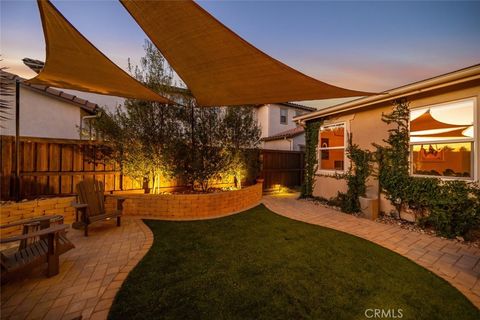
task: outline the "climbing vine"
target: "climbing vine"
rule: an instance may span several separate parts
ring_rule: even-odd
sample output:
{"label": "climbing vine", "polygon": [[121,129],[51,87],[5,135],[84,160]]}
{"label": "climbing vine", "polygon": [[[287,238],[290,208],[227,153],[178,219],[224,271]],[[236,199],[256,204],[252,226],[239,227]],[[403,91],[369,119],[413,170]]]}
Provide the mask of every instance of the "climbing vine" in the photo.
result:
{"label": "climbing vine", "polygon": [[392,112],[381,117],[386,124],[393,124],[393,128],[389,130],[389,135],[384,146],[375,145],[377,149],[376,156],[378,163],[378,176],[381,190],[396,209],[397,217],[401,218],[402,211],[411,211],[421,226],[432,227],[440,234],[448,237],[461,236],[472,239],[474,233],[480,231],[480,187],[476,184],[458,180],[444,181],[438,178],[416,177],[409,176],[409,133],[408,129],[409,113],[409,106],[406,100],[394,101],[394,107]]}
{"label": "climbing vine", "polygon": [[361,149],[358,145],[353,144],[352,135],[351,133],[348,138],[348,145],[346,150],[347,156],[350,160],[350,166],[348,172],[341,176],[339,176],[347,181],[347,192],[345,193],[339,192],[335,200],[343,212],[350,213],[355,213],[361,211],[359,200],[359,196],[366,196],[366,182],[372,171],[372,151]]}
{"label": "climbing vine", "polygon": [[382,114],[382,121],[390,125],[393,124],[393,128],[388,130],[389,134],[388,138],[384,140],[386,146],[374,145],[377,149],[376,157],[379,164],[378,176],[381,188],[385,193],[388,200],[395,206],[399,218],[406,199],[405,195],[409,187],[409,130],[409,103],[405,100],[394,101],[393,111],[388,114]]}
{"label": "climbing vine", "polygon": [[307,198],[312,197],[313,190],[315,181],[315,174],[317,170],[318,164],[317,155],[317,151],[319,132],[322,122],[323,121],[308,121],[305,126],[305,141],[306,145],[305,150],[305,167],[304,180],[302,185],[301,194],[301,198]]}
{"label": "climbing vine", "polygon": [[335,176],[340,179],[346,179],[348,188],[346,193],[338,193],[337,197],[329,200],[312,196],[315,174],[317,167],[317,148],[319,131],[322,121],[308,122],[305,129],[306,141],[306,153],[305,176],[301,197],[314,198],[322,202],[340,207],[343,212],[352,213],[360,211],[359,196],[365,196],[366,190],[366,182],[369,176],[373,175],[376,166],[375,174],[378,178],[381,191],[394,206],[396,217],[402,219],[401,213],[407,211],[413,213],[417,222],[424,227],[434,228],[441,235],[448,237],[462,236],[467,239],[480,238],[480,186],[474,183],[458,180],[443,180],[438,178],[424,177],[412,177],[409,173],[410,138],[409,133],[409,102],[403,99],[395,101],[392,113],[382,114],[382,121],[391,126],[388,132],[388,138],[384,140],[384,145],[373,144],[377,151],[364,150],[352,142],[352,135],[348,138],[347,156],[351,161],[350,168],[346,174]]}

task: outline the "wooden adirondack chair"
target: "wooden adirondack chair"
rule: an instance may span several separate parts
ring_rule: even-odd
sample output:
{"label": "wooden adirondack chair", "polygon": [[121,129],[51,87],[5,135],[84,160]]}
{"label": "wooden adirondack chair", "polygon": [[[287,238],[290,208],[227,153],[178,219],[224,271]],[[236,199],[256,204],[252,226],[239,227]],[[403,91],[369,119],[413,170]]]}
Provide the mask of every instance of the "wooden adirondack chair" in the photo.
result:
{"label": "wooden adirondack chair", "polygon": [[95,222],[112,218],[116,218],[117,222],[117,226],[121,226],[121,214],[122,216],[124,198],[116,197],[116,209],[112,212],[105,212],[105,203],[104,186],[102,182],[90,179],[79,182],[76,187],[78,196],[78,203],[72,203],[72,205],[76,211],[76,223],[74,223],[74,227],[84,227],[84,232],[85,236],[88,236],[88,226]]}
{"label": "wooden adirondack chair", "polygon": [[66,236],[67,225],[63,224],[63,216],[44,216],[38,218],[22,220],[16,222],[1,226],[0,229],[22,226],[22,234],[6,238],[0,239],[1,244],[16,242],[20,242],[18,249],[10,249],[0,252],[1,280],[2,284],[11,279],[17,277],[25,276],[31,269],[46,263],[48,264],[47,273],[48,278],[59,273],[59,256],[64,253],[75,247],[71,241]]}

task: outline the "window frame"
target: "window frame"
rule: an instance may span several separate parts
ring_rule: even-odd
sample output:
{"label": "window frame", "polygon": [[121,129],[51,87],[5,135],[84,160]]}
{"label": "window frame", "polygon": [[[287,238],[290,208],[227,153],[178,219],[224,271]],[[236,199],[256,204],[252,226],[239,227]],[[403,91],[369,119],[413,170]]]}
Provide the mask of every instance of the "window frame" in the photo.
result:
{"label": "window frame", "polygon": [[[471,182],[478,180],[478,171],[477,164],[478,160],[475,156],[478,149],[478,140],[480,135],[478,123],[477,98],[475,97],[466,97],[445,102],[411,108],[410,111],[414,110],[439,107],[448,105],[453,103],[465,101],[473,101],[473,122],[474,134],[473,138],[463,139],[439,140],[432,140],[417,142],[411,142],[410,139],[410,124],[411,120],[409,115],[408,127],[409,133],[409,175],[413,177],[437,178],[443,180],[459,180]],[[413,146],[425,144],[448,144],[451,143],[472,143],[472,148],[470,158],[471,164],[470,169],[472,173],[470,177],[462,177],[429,175],[417,174],[413,173]]]}
{"label": "window frame", "polygon": [[[283,125],[288,125],[288,108],[280,108],[280,124]],[[285,111],[286,113],[285,118],[285,122],[282,122],[282,111]]]}
{"label": "window frame", "polygon": [[[347,162],[346,156],[347,140],[347,122],[343,121],[341,122],[337,122],[324,125],[321,126],[319,132],[319,139],[317,149],[318,172],[328,174],[344,173],[346,172]],[[344,142],[342,147],[333,147],[321,148],[321,133],[322,129],[332,127],[339,127],[343,125],[344,131]],[[321,167],[321,150],[340,150],[342,149],[344,150],[343,155],[343,170],[331,169],[325,169]]]}

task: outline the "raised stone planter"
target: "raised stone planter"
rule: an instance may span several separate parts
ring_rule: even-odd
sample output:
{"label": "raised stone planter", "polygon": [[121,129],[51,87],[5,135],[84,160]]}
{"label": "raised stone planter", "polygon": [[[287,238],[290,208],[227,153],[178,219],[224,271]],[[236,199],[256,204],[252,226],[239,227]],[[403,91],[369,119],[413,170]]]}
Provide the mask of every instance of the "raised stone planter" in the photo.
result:
{"label": "raised stone planter", "polygon": [[[75,212],[73,207],[71,207],[71,203],[75,200],[75,197],[56,197],[54,198],[40,199],[15,203],[10,203],[0,206],[0,220],[2,225],[25,219],[29,219],[46,215],[60,215],[64,216],[64,223],[71,224],[75,218]],[[17,228],[13,227],[6,230],[2,230],[2,237],[6,237],[13,234],[17,234],[21,232],[21,226]]]}
{"label": "raised stone planter", "polygon": [[257,184],[238,190],[207,194],[162,195],[148,194],[122,194],[122,197],[126,198],[124,205],[124,215],[138,216],[174,220],[190,220],[221,216],[245,210],[259,204],[262,197],[262,181],[258,181]]}
{"label": "raised stone planter", "polygon": [[[263,181],[259,180],[257,184],[238,190],[207,194],[163,195],[141,194],[135,193],[131,194],[125,193],[120,195],[127,199],[124,204],[124,215],[148,217],[175,220],[187,220],[202,219],[226,215],[245,210],[261,203]],[[0,220],[3,225],[16,221],[46,215],[63,215],[65,223],[70,224],[75,221],[75,211],[71,204],[75,197],[57,197],[14,203],[10,203],[0,206]],[[105,205],[107,210],[114,209],[114,196],[108,196]],[[2,232],[2,237],[20,233],[20,228],[9,228],[8,232]]]}

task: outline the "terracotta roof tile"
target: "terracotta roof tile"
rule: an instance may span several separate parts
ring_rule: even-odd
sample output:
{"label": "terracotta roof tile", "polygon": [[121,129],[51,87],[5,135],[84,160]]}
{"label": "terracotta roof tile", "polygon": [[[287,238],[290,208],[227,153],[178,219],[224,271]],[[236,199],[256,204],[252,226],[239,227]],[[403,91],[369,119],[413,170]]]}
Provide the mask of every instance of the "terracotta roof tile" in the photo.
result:
{"label": "terracotta roof tile", "polygon": [[65,92],[60,92],[60,97],[70,100],[74,100],[76,97],[75,95],[69,94]]}
{"label": "terracotta roof tile", "polygon": [[[21,82],[21,87],[28,88],[35,91],[42,92],[51,96],[55,98],[63,100],[77,105],[88,112],[93,114],[98,105],[94,103],[63,91],[59,90],[49,87],[41,85],[37,85]],[[2,70],[1,72],[7,74],[11,80],[17,79],[24,80],[24,79],[16,75]]]}
{"label": "terracotta roof tile", "polygon": [[86,105],[87,100],[77,97],[74,97],[73,100],[74,102],[84,105]]}
{"label": "terracotta roof tile", "polygon": [[284,103],[279,103],[279,104],[287,106],[294,108],[295,108],[307,111],[317,111],[317,109],[316,108],[303,105],[295,103],[289,102],[282,102]]}

